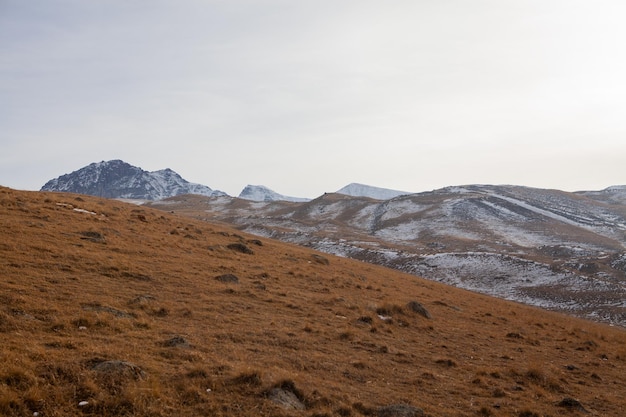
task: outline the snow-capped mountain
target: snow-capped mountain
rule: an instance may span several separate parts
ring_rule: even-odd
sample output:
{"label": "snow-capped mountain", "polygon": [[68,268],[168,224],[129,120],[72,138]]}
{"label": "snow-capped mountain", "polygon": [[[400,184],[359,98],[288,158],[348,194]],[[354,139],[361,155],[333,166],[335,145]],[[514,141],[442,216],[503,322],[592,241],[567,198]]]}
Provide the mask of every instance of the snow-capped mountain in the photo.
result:
{"label": "snow-capped mountain", "polygon": [[264,186],[260,185],[247,185],[241,192],[239,195],[239,198],[253,201],[280,201],[303,202],[310,201],[310,199],[286,196],[278,193]]}
{"label": "snow-capped mountain", "polygon": [[402,196],[384,200],[330,193],[304,203],[231,201],[227,198],[178,202],[174,196],[162,209],[172,210],[178,204],[185,204],[185,211],[209,213],[214,219],[230,223],[244,231],[311,247],[325,252],[387,266],[427,278],[483,293],[619,324],[626,325],[626,204],[616,202],[624,187],[612,187],[601,196],[611,195],[608,199],[577,193],[513,186],[467,185]]}
{"label": "snow-capped mountain", "polygon": [[352,183],[335,192],[337,193],[357,197],[366,197],[381,200],[388,200],[403,195],[407,195],[412,193],[377,187],[356,183]]}
{"label": "snow-capped mountain", "polygon": [[112,160],[94,163],[73,172],[48,181],[40,190],[45,191],[53,191],[78,193],[108,198],[132,199],[141,200],[158,200],[181,194],[197,194],[205,196],[223,196],[227,194],[202,185],[188,182],[170,168],[151,172],[149,172],[120,160]]}

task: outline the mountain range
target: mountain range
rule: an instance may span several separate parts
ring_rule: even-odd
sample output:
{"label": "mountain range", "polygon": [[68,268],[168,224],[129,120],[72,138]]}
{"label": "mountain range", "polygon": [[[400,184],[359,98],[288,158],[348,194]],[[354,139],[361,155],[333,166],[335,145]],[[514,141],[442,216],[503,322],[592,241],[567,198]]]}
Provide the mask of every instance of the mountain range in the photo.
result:
{"label": "mountain range", "polygon": [[[212,189],[205,185],[191,183],[169,168],[152,172],[149,172],[120,160],[111,160],[94,163],[49,181],[40,190],[42,191],[70,192],[108,198],[153,201],[183,194],[193,194],[207,196],[227,196],[225,192]],[[253,201],[281,201],[304,202],[311,200],[307,198],[292,197],[280,194],[262,185],[247,185],[237,197]],[[363,196],[383,200],[409,193],[354,183],[347,185],[336,192],[353,196]]]}
{"label": "mountain range", "polygon": [[441,282],[499,297],[626,326],[626,205],[618,203],[624,196],[624,187],[612,187],[601,192],[574,193],[517,186],[467,185],[402,196],[387,201],[330,193],[303,204],[280,201],[259,203],[228,197],[180,196],[149,204],[149,206],[177,212],[183,215],[231,224],[243,231],[310,247],[324,252],[382,265]]}
{"label": "mountain range", "polygon": [[378,264],[444,283],[502,298],[626,326],[626,186],[615,186],[599,191],[568,192],[516,186],[475,185],[453,186],[429,192],[411,194],[353,183],[334,193],[327,193],[313,200],[286,197],[263,186],[247,186],[237,198],[204,186],[188,183],[170,169],[149,173],[120,161],[96,163],[50,182],[43,189],[93,194],[113,198],[128,198],[150,200],[146,206],[175,212],[195,218],[231,224],[243,231],[309,247],[328,253]]}

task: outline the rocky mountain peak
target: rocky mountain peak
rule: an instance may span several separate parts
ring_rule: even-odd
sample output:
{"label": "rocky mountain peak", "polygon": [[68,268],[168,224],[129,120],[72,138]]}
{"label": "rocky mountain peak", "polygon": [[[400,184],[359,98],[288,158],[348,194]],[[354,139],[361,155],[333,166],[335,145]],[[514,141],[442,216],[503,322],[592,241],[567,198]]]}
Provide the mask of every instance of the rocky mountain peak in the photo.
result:
{"label": "rocky mountain peak", "polygon": [[226,195],[222,192],[214,190],[207,186],[191,183],[182,178],[179,174],[169,168],[153,172],[149,172],[120,160],[111,160],[92,163],[76,171],[58,177],[49,181],[42,187],[41,191],[51,191],[70,192],[90,195],[107,198],[117,198],[147,200],[157,200],[181,194],[198,194],[208,196]]}

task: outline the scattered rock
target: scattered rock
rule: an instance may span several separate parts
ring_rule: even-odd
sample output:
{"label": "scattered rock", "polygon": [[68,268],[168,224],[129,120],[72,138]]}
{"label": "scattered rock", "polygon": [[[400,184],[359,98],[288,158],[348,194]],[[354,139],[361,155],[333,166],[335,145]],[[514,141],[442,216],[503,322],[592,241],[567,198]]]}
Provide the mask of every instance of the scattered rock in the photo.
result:
{"label": "scattered rock", "polygon": [[420,315],[428,319],[430,319],[432,316],[422,304],[416,301],[411,301],[407,304],[407,308],[411,311]]}
{"label": "scattered rock", "polygon": [[557,406],[579,411],[586,412],[588,412],[587,411],[578,400],[568,397],[566,397],[557,404]]}
{"label": "scattered rock", "polygon": [[145,378],[145,372],[138,366],[129,362],[117,360],[109,360],[107,361],[99,361],[92,365],[91,369],[101,374],[106,375],[126,376],[136,380]]}
{"label": "scattered rock", "polygon": [[232,243],[227,245],[227,248],[232,250],[238,252],[246,254],[254,254],[253,250],[251,249],[246,245],[242,243],[238,242],[239,243]]}
{"label": "scattered rock", "polygon": [[449,359],[439,359],[435,361],[437,364],[444,365],[448,367],[455,367],[456,365],[456,364],[453,360]]}
{"label": "scattered rock", "polygon": [[237,276],[232,274],[225,274],[215,277],[215,279],[223,283],[239,283],[239,280]]}
{"label": "scattered rock", "polygon": [[130,272],[126,271],[122,271],[120,275],[121,277],[126,278],[132,279],[138,281],[142,281],[147,282],[152,281],[152,277],[148,275],[140,273]]}
{"label": "scattered rock", "polygon": [[247,241],[251,244],[253,244],[259,246],[263,246],[263,242],[261,240],[257,239],[252,239]]}
{"label": "scattered rock", "polygon": [[306,409],[305,405],[301,402],[293,392],[279,388],[273,388],[268,394],[268,398],[273,402],[279,405],[285,409],[292,410],[304,410]]}
{"label": "scattered rock", "polygon": [[184,337],[180,336],[175,336],[161,343],[162,346],[167,347],[190,347],[190,345],[186,339]]}
{"label": "scattered rock", "polygon": [[143,294],[145,295],[140,295],[135,298],[131,300],[130,300],[128,304],[133,305],[141,305],[149,303],[151,301],[155,301],[156,299],[157,298],[149,294]]}
{"label": "scattered rock", "polygon": [[424,413],[422,409],[405,404],[394,404],[382,407],[378,409],[377,416],[380,417],[414,417],[423,416]]}
{"label": "scattered rock", "polygon": [[90,311],[100,312],[104,312],[112,314],[117,317],[124,318],[136,318],[136,314],[130,313],[110,307],[97,304],[84,304],[82,306],[83,310]]}
{"label": "scattered rock", "polygon": [[311,257],[312,261],[319,264],[324,265],[328,265],[330,264],[329,260],[325,257],[321,255],[316,254],[312,254]]}
{"label": "scattered rock", "polygon": [[104,237],[101,233],[94,231],[86,231],[81,233],[81,239],[84,240],[97,243],[102,243],[106,242]]}
{"label": "scattered rock", "polygon": [[297,389],[292,381],[288,380],[282,382],[267,392],[267,398],[278,405],[287,410],[305,410],[306,406],[304,402],[304,398],[301,392]]}

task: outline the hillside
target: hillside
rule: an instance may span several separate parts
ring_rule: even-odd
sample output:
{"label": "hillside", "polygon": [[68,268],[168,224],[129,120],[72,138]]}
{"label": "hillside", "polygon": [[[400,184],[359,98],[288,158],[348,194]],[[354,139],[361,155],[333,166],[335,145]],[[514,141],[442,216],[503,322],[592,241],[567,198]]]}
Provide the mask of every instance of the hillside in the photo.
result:
{"label": "hillside", "polygon": [[224,226],[146,207],[74,194],[17,191],[0,187],[0,222],[4,236],[0,245],[0,416],[27,416],[317,416],[620,416],[626,408],[626,331],[620,329],[458,289],[393,270],[247,234]]}
{"label": "hillside", "polygon": [[223,221],[244,231],[303,245],[326,252],[386,266],[441,282],[499,297],[620,325],[626,327],[626,255],[624,241],[626,230],[626,206],[617,201],[623,193],[622,187],[613,187],[602,192],[582,194],[515,186],[468,185],[403,196],[384,201],[338,194],[326,194],[307,203],[289,204],[281,202],[253,203],[231,198],[207,198],[196,196],[181,196],[149,204],[154,207],[177,212],[191,217]]}

